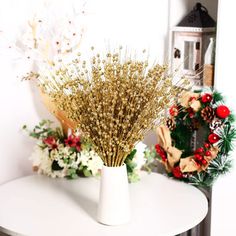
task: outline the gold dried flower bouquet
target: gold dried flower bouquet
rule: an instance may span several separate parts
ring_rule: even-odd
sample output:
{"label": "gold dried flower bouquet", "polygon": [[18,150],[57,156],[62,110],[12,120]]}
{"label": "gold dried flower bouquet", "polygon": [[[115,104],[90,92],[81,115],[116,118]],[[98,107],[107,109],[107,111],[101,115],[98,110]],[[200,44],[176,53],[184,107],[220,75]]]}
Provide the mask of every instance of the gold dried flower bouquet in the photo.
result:
{"label": "gold dried flower bouquet", "polygon": [[[161,123],[165,117],[165,108],[171,105],[182,89],[172,84],[172,78],[167,75],[167,67],[156,64],[149,66],[148,60],[139,61],[126,56],[122,56],[122,49],[118,49],[116,53],[109,53],[103,57],[99,54],[92,56],[90,64],[82,60],[80,54],[71,64],[60,70],[50,77],[39,79],[44,89],[53,99],[57,107],[64,112],[69,119],[76,123],[76,125],[93,143],[96,151],[103,161],[105,165],[114,167],[123,165],[126,157],[132,150],[137,142],[143,139],[144,135],[154,126]],[[182,85],[186,86],[188,85],[185,80]]]}

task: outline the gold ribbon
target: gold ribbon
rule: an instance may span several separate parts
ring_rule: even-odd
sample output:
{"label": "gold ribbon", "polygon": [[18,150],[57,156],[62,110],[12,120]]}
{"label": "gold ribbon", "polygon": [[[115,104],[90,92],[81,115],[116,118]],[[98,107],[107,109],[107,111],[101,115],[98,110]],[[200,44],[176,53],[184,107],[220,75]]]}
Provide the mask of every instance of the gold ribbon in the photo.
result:
{"label": "gold ribbon", "polygon": [[204,156],[203,158],[207,161],[207,165],[200,165],[195,162],[194,157],[195,156],[190,156],[185,158],[181,158],[182,152],[182,151],[173,146],[172,147],[172,142],[171,138],[170,131],[167,127],[162,125],[158,127],[156,131],[157,133],[158,140],[158,144],[162,147],[167,154],[167,161],[162,163],[164,164],[167,171],[171,172],[174,166],[178,161],[179,163],[180,169],[182,173],[191,172],[197,171],[200,172],[207,169],[208,166],[210,161],[216,157],[219,150],[217,147],[211,147],[209,151],[211,152],[211,156]]}

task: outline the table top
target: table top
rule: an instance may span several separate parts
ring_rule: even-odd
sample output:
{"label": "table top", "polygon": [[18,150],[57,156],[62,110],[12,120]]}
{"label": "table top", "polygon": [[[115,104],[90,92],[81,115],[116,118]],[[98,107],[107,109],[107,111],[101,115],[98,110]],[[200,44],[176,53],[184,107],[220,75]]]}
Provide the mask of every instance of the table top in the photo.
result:
{"label": "table top", "polygon": [[58,179],[52,179],[45,176],[33,175],[17,179],[0,186],[0,231],[4,232],[11,235],[44,236],[70,236],[81,235],[85,236],[89,235],[104,236],[132,235],[165,236],[175,235],[188,230],[202,221],[207,213],[208,207],[207,200],[203,193],[196,188],[187,184],[172,180],[159,174],[154,173],[148,174],[143,172],[141,176],[141,182],[129,184],[131,200],[131,221],[127,224],[119,226],[107,226],[100,224],[96,221],[96,215],[99,192],[99,179],[93,178],[80,178],[76,180]]}

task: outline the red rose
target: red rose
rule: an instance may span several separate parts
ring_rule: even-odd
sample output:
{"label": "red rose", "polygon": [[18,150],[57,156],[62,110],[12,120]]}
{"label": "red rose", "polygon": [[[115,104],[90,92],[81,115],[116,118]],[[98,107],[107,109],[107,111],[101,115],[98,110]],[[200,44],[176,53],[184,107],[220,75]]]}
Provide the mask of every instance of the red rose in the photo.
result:
{"label": "red rose", "polygon": [[228,107],[223,105],[219,105],[221,106],[218,106],[216,110],[216,114],[219,118],[223,119],[227,118],[230,114],[230,111]]}
{"label": "red rose", "polygon": [[207,103],[212,101],[212,95],[207,93],[205,94],[201,97],[201,101],[204,103]]}
{"label": "red rose", "polygon": [[213,144],[219,141],[220,139],[220,137],[216,134],[213,133],[208,136],[208,141],[212,144]]}

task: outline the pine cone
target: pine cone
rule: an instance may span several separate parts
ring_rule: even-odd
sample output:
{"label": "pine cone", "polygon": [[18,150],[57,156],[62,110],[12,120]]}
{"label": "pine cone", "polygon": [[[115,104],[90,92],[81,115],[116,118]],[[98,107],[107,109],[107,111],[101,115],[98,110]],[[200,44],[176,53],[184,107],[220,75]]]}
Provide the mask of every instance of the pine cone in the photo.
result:
{"label": "pine cone", "polygon": [[201,115],[201,116],[203,119],[204,120],[208,123],[209,123],[213,120],[215,116],[215,112],[213,108],[209,106],[206,106],[203,110],[202,108]]}
{"label": "pine cone", "polygon": [[176,128],[176,124],[174,120],[175,119],[168,118],[166,121],[166,125],[169,129],[170,130],[172,131],[173,130]]}

